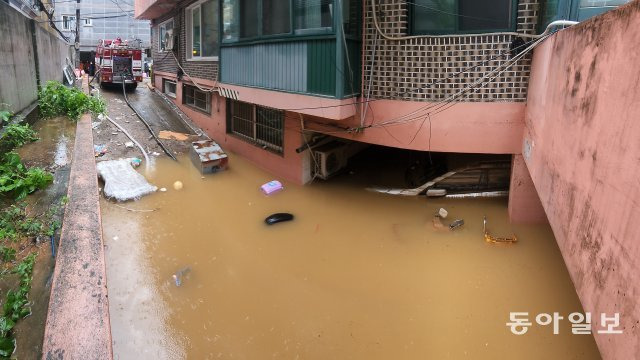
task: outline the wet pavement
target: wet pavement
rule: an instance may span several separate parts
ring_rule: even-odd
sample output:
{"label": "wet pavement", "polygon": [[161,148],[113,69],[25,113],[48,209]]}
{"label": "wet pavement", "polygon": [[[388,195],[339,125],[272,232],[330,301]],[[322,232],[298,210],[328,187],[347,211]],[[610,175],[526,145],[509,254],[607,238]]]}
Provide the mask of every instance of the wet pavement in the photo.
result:
{"label": "wet pavement", "polygon": [[[267,197],[259,191],[259,186],[275,178],[231,152],[228,171],[202,176],[185,156],[178,163],[161,157],[150,170],[139,169],[153,185],[168,188],[137,201],[117,204],[101,199],[109,285],[110,311],[116,359],[166,358],[213,359],[337,359],[437,359],[558,358],[599,359],[599,354],[592,335],[573,335],[567,321],[562,322],[558,336],[549,327],[534,324],[524,336],[513,335],[506,325],[511,311],[525,311],[531,314],[558,312],[565,315],[583,311],[549,226],[509,226],[506,199],[436,200],[419,197],[396,197],[368,192],[363,189],[374,184],[392,184],[403,176],[381,176],[396,173],[393,160],[381,165],[379,158],[363,159],[350,172],[327,181],[300,186],[284,182],[285,190]],[[493,236],[508,236],[516,232],[519,242],[514,245],[492,245],[483,240],[482,219],[486,214]],[[434,228],[433,216],[441,206],[449,211],[447,223],[459,218],[466,222],[456,232]],[[277,212],[292,212],[294,221],[267,226],[264,217]],[[181,277],[181,286],[176,286],[173,274],[189,266],[190,270]],[[174,191],[172,183],[181,181],[185,188]]]}
{"label": "wet pavement", "polygon": [[[145,119],[156,134],[163,130],[189,134],[195,134],[174,111],[168,103],[159,95],[150,90],[146,85],[140,84],[136,90],[126,93],[131,104]],[[123,94],[119,87],[101,89],[99,93],[105,100],[108,106],[107,111],[109,116],[120,125],[143,146],[150,156],[155,153],[157,157],[166,157],[162,149],[155,141],[145,126],[125,102]],[[94,144],[106,146],[106,153],[96,160],[109,160],[128,157],[136,157],[143,158],[142,154],[138,148],[128,148],[124,145],[131,140],[115,126],[108,121],[94,118],[93,128]],[[188,144],[181,141],[162,139],[163,143],[175,154],[180,154],[188,152],[189,148]]]}

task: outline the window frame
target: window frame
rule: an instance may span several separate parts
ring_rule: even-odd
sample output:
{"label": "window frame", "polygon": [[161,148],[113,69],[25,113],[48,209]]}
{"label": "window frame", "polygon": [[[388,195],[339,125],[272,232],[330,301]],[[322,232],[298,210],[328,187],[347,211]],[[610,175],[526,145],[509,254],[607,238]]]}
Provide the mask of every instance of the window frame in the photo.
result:
{"label": "window frame", "polygon": [[[185,8],[186,48],[186,61],[219,61],[221,42],[222,37],[221,34],[221,18],[222,20],[221,8],[222,0],[211,0],[217,2],[218,12],[217,26],[218,30],[217,44],[218,50],[218,55],[212,56],[200,56],[194,57],[192,52],[193,50],[193,36],[192,32],[193,28],[192,23],[193,10],[196,8],[200,8],[200,38],[201,44],[203,40],[202,27],[202,4],[210,0],[200,0]],[[202,52],[202,45],[201,46],[201,54]]]}
{"label": "window frame", "polygon": [[84,18],[83,21],[83,26],[86,27],[91,27],[93,26],[92,19],[93,18]]}
{"label": "window frame", "polygon": [[[163,78],[163,90],[162,88],[163,93],[172,98],[175,99],[177,98],[177,83],[176,81],[165,78]],[[173,84],[174,88],[174,92],[172,93],[167,91],[167,84]]]}
{"label": "window frame", "polygon": [[[212,93],[199,90],[196,86],[188,84],[182,84],[182,103],[190,108],[201,112],[209,115],[211,114],[212,100]],[[203,109],[195,105],[196,103],[194,99],[193,105],[187,102],[187,88],[192,88],[194,92],[193,98],[195,99],[195,93],[198,92],[205,94],[206,98],[206,109]]]}
{"label": "window frame", "polygon": [[[67,14],[63,14],[62,16],[61,14],[62,26],[62,31],[74,31],[76,27],[71,24],[75,24],[76,18],[75,20],[75,15]],[[69,25],[69,27],[65,26],[65,23],[68,21]],[[69,18],[70,19],[66,21],[65,22],[65,18]]]}
{"label": "window frame", "polygon": [[[517,16],[519,0],[510,0],[512,5],[511,12],[511,26],[508,28],[497,28],[473,30],[460,30],[459,26],[460,22],[459,23],[460,16],[455,16],[455,30],[451,31],[445,30],[423,31],[417,31],[415,28],[416,21],[415,16],[417,12],[416,8],[419,5],[411,4],[408,9],[409,11],[409,31],[411,35],[459,35],[470,34],[489,33],[512,32],[517,30]],[[455,14],[459,14],[459,4],[460,0],[455,0]]]}
{"label": "window frame", "polygon": [[[174,18],[170,18],[158,24],[158,38],[157,36],[158,44],[158,51],[159,53],[163,53],[167,51],[167,49],[163,48],[162,39],[162,28],[164,27],[166,33],[166,25],[169,23],[173,24],[172,25],[172,32],[175,28],[175,25]],[[171,49],[168,50],[171,51]]]}
{"label": "window frame", "polygon": [[[333,8],[333,12],[331,22],[331,27],[308,29],[296,29],[295,14],[295,0],[289,0],[289,32],[279,34],[263,35],[263,22],[262,18],[263,10],[263,0],[255,0],[259,16],[257,26],[260,34],[256,36],[240,38],[238,34],[238,38],[228,39],[224,39],[224,17],[223,10],[224,0],[220,0],[220,4],[221,8],[220,13],[220,24],[221,28],[220,35],[220,47],[244,44],[261,43],[270,41],[287,40],[310,38],[314,38],[335,35],[337,26],[335,12],[337,0],[332,0],[331,4]],[[235,12],[241,11],[239,5]],[[239,19],[239,15],[236,12],[235,17]],[[347,35],[347,39],[353,36]],[[236,0],[238,4],[241,0]]]}
{"label": "window frame", "polygon": [[[283,110],[255,104],[227,98],[226,105],[226,133],[243,140],[262,149],[281,156],[284,156],[285,135],[285,111]],[[258,112],[259,108],[268,111],[278,113],[280,116],[281,127],[275,131],[279,131],[280,138],[279,139],[280,145],[259,138],[258,126],[270,127],[267,125],[259,124],[257,120]],[[249,121],[252,126],[252,137],[239,131],[235,131],[233,125],[234,123],[233,104],[235,102],[251,107],[251,119],[241,119],[244,121]]]}

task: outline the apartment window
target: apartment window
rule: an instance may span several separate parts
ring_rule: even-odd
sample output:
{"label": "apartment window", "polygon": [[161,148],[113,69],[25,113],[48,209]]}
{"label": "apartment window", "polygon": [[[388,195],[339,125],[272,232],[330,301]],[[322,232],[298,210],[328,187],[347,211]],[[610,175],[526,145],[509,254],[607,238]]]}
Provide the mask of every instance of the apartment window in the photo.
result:
{"label": "apartment window", "polygon": [[[334,0],[222,0],[223,41],[228,42],[243,40],[249,40],[286,35],[302,35],[314,33],[327,33],[333,31],[333,15],[335,11]],[[358,4],[348,0],[342,0],[344,8],[351,9],[351,4]]]}
{"label": "apartment window", "polygon": [[412,32],[416,34],[444,34],[513,31],[515,27],[515,23],[517,7],[517,0],[414,0],[411,19]]}
{"label": "apartment window", "polygon": [[209,0],[205,1],[201,1],[189,7],[186,12],[187,26],[187,45],[188,43],[187,55],[188,59],[195,60],[216,60],[219,52],[218,36],[219,32],[218,27],[218,21],[219,13],[217,0]]}
{"label": "apartment window", "polygon": [[291,32],[290,19],[290,4],[289,0],[262,0],[262,35],[269,35],[286,34]]}
{"label": "apartment window", "polygon": [[165,79],[163,81],[163,92],[169,96],[175,99],[176,97],[176,82]]}
{"label": "apartment window", "polygon": [[592,17],[613,9],[630,1],[631,0],[549,0],[541,3],[540,10],[540,18],[538,22],[538,31],[543,32],[547,26],[552,21],[564,19],[578,21],[583,21]]}
{"label": "apartment window", "polygon": [[83,25],[89,27],[89,26],[93,26],[92,21],[92,19],[90,18],[85,18],[83,21]]}
{"label": "apartment window", "polygon": [[183,102],[184,104],[205,112],[210,113],[211,103],[211,93],[202,91],[193,86],[185,85],[183,87]]}
{"label": "apartment window", "polygon": [[69,15],[62,15],[62,27],[64,31],[70,31],[75,30],[75,16]]}
{"label": "apartment window", "polygon": [[227,101],[227,132],[238,136],[248,141],[271,151],[282,154],[283,150],[284,128],[284,111],[229,99]]}
{"label": "apartment window", "polygon": [[302,34],[312,32],[332,31],[333,23],[333,7],[332,0],[296,0],[294,4],[295,30],[296,34]]}
{"label": "apartment window", "polygon": [[172,50],[167,47],[168,41],[173,35],[173,18],[159,25],[158,30],[159,28],[158,39],[158,47],[160,51]]}

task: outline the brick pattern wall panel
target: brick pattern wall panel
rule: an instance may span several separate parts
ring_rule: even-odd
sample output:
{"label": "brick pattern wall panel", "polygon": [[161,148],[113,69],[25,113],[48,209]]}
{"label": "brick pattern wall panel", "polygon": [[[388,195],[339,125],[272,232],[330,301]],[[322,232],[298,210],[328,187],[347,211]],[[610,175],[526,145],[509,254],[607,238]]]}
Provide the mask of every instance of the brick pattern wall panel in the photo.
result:
{"label": "brick pattern wall panel", "polygon": [[[424,37],[401,40],[388,40],[381,37],[376,31],[372,16],[371,0],[365,3],[364,45],[363,43],[364,59],[363,69],[364,73],[363,94],[369,93],[374,98],[397,99],[425,101],[437,101],[446,99],[463,90],[509,60],[511,55],[496,57],[497,54],[508,52],[510,45],[518,36],[498,33],[484,36],[478,35],[442,37]],[[531,59],[530,53],[487,84],[463,93],[460,101],[526,101]],[[378,22],[383,33],[388,36],[399,37],[408,35],[409,21],[409,5],[403,0],[377,0]],[[534,34],[537,25],[539,0],[519,0],[517,13],[517,32]],[[373,75],[371,80],[372,51],[375,43],[375,60]],[[474,68],[457,76],[447,79],[451,75],[473,66]],[[486,80],[490,79],[497,74],[491,74]],[[525,43],[531,39],[524,38]]]}

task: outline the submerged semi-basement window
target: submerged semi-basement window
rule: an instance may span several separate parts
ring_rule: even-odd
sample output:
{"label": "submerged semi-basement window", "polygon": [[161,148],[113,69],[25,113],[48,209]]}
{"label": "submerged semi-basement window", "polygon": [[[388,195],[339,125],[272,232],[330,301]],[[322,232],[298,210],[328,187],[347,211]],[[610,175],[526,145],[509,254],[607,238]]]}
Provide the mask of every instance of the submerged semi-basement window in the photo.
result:
{"label": "submerged semi-basement window", "polygon": [[200,90],[193,86],[185,85],[183,87],[183,102],[184,104],[205,112],[210,113],[211,103],[211,94]]}
{"label": "submerged semi-basement window", "polygon": [[218,36],[218,0],[201,1],[187,8],[186,13],[187,27],[187,58],[191,60],[217,60],[219,51]]}
{"label": "submerged semi-basement window", "polygon": [[444,34],[467,33],[509,31],[515,30],[517,5],[517,0],[414,0],[411,15],[411,28],[413,34]]}
{"label": "submerged semi-basement window", "polygon": [[252,143],[257,144],[266,149],[279,153],[283,153],[284,123],[284,111],[228,99],[227,102],[227,132],[238,136]]}

